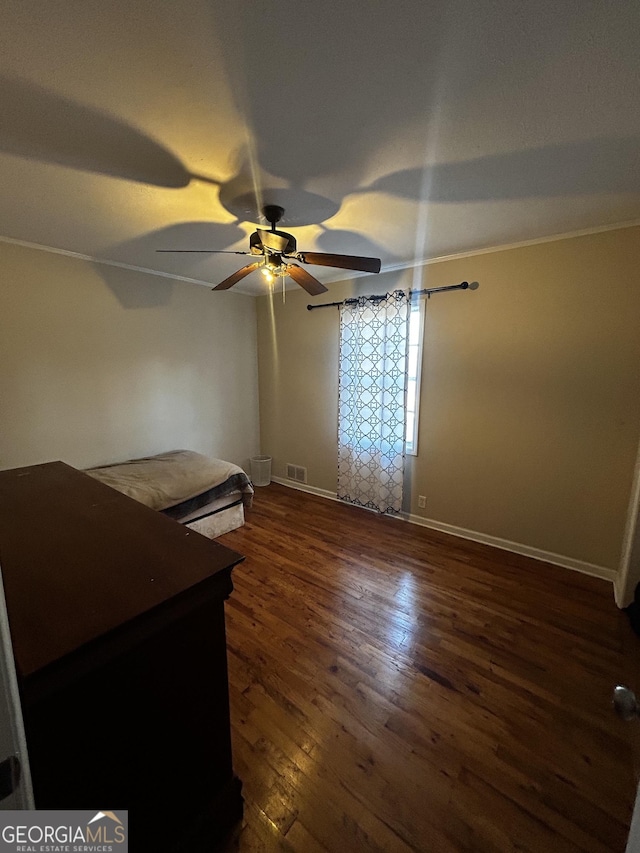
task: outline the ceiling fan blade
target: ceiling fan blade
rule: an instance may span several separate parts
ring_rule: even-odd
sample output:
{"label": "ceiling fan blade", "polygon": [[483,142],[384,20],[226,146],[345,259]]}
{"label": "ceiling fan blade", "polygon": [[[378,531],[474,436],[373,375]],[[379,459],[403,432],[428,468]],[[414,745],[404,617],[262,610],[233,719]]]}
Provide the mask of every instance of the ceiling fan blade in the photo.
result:
{"label": "ceiling fan blade", "polygon": [[323,284],[311,275],[303,268],[296,264],[288,264],[286,270],[290,277],[305,290],[311,295],[318,295],[329,290]]}
{"label": "ceiling fan blade", "polygon": [[161,253],[224,253],[240,255],[246,255],[251,253],[244,251],[216,250],[189,250],[157,249],[156,252]]}
{"label": "ceiling fan blade", "polygon": [[305,263],[374,273],[380,273],[381,263],[380,259],[367,257],[309,252],[298,252],[297,257]]}
{"label": "ceiling fan blade", "polygon": [[248,275],[260,266],[262,265],[262,261],[257,261],[247,265],[234,273],[211,290],[223,290],[228,289]]}
{"label": "ceiling fan blade", "polygon": [[263,246],[277,253],[283,253],[289,244],[289,236],[283,236],[279,232],[275,232],[262,229],[257,229],[257,231],[260,236]]}

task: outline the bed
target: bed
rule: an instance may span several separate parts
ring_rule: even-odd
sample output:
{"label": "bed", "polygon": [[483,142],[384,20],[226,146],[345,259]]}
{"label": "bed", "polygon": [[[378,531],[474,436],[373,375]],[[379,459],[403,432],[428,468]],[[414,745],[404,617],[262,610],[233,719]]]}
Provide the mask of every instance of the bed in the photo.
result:
{"label": "bed", "polygon": [[252,506],[253,487],[246,473],[237,465],[187,450],[176,450],[153,456],[133,459],[120,463],[85,469],[86,474],[212,539],[243,525],[245,520],[244,511]]}

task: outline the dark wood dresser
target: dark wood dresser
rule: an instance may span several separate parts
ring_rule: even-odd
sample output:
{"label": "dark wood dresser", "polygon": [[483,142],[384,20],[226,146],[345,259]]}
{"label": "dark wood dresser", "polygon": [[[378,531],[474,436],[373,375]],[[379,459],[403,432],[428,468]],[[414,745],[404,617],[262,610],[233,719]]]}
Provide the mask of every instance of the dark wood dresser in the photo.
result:
{"label": "dark wood dresser", "polygon": [[132,849],[155,851],[194,850],[226,833],[242,814],[240,783],[232,770],[224,609],[224,601],[232,591],[231,570],[243,557],[100,483],[60,461],[0,472],[0,558],[21,694],[36,806],[41,809],[128,809]]}

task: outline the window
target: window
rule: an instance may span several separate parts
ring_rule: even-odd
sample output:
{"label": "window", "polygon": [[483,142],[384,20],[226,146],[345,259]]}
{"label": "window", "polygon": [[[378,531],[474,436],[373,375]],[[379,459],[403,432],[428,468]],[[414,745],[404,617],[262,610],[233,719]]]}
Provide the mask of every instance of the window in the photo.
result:
{"label": "window", "polygon": [[405,416],[407,355],[410,311],[410,303],[406,294],[399,290],[383,296],[362,297],[344,302],[340,312],[340,350],[338,388],[338,472],[337,495],[340,500],[388,513],[401,512],[404,474],[406,421]]}
{"label": "window", "polygon": [[407,374],[407,414],[405,438],[406,444],[406,453],[410,455],[417,455],[418,443],[418,431],[422,351],[424,321],[425,299],[421,299],[412,302],[409,321],[408,359]]}

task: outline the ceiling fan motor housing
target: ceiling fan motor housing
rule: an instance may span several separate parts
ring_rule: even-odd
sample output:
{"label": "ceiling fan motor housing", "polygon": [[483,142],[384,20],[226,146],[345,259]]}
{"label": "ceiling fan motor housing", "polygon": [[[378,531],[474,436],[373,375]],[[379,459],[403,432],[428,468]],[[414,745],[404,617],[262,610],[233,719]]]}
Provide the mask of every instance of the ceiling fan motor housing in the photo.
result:
{"label": "ceiling fan motor housing", "polygon": [[[285,232],[274,230],[268,233],[287,239],[287,244],[282,253],[287,255],[294,254],[297,250],[297,244],[295,238],[291,235]],[[251,254],[258,255],[265,254],[265,248],[258,230],[250,235],[250,250]],[[266,252],[270,251],[267,247]]]}

